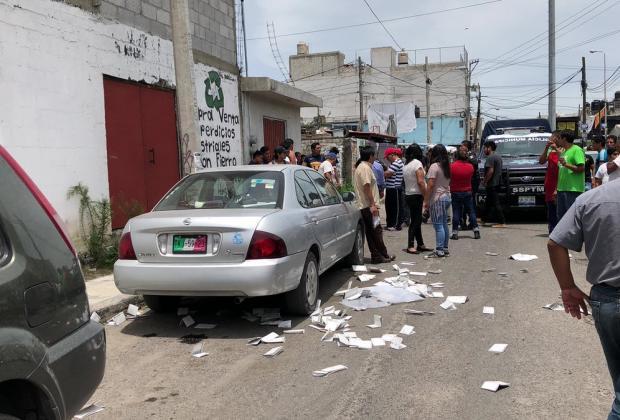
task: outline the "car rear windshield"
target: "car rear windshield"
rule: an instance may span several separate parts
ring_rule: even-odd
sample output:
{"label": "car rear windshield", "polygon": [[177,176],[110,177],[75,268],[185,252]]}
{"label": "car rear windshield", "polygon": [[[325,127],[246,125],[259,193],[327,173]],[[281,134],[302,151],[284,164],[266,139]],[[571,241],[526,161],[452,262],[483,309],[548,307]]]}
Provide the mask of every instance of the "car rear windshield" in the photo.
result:
{"label": "car rear windshield", "polygon": [[207,172],[191,175],[183,179],[165,196],[155,208],[154,211],[180,210],[187,209],[219,209],[252,208],[273,209],[282,207],[282,201],[284,178],[282,172],[270,171],[248,171],[230,172]]}

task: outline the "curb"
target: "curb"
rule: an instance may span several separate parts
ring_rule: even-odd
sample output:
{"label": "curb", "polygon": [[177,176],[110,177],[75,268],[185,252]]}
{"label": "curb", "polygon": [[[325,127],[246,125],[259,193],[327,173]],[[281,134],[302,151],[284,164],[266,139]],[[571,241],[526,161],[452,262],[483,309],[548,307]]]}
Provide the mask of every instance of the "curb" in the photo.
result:
{"label": "curb", "polygon": [[91,313],[96,312],[101,318],[102,322],[104,322],[111,318],[118,313],[126,310],[129,304],[139,305],[143,304],[143,297],[140,295],[124,295],[120,294],[97,304],[90,304]]}

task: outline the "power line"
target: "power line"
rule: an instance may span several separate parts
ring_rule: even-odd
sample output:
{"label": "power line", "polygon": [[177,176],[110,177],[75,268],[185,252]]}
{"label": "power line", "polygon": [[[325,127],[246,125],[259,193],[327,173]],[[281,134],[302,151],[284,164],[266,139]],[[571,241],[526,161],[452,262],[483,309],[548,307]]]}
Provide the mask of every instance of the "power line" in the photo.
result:
{"label": "power line", "polygon": [[376,19],[381,25],[385,31],[390,37],[397,47],[401,50],[403,49],[399,43],[398,43],[393,35],[387,28],[374,11],[370,5],[367,0],[363,0],[366,5]]}
{"label": "power line", "polygon": [[[387,19],[384,19],[383,22],[392,22],[437,14],[443,13],[481,6],[494,3],[502,2],[504,0],[490,0],[486,1],[462,6],[445,9],[426,12],[413,15]],[[285,37],[310,34],[314,33],[339,30],[379,24],[379,22],[373,21],[369,22],[319,29],[278,35],[278,37]],[[246,40],[249,41],[267,39],[269,37],[253,37]]]}

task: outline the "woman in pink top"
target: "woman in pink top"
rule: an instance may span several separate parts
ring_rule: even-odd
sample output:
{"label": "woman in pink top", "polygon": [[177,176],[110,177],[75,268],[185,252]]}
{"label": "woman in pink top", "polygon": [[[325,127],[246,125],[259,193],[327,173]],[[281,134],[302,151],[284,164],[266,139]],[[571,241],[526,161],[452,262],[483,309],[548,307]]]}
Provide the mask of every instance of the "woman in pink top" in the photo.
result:
{"label": "woman in pink top", "polygon": [[444,257],[449,255],[448,247],[449,235],[448,216],[451,204],[450,187],[450,163],[448,153],[446,149],[441,143],[433,147],[431,151],[430,160],[431,164],[427,174],[428,182],[425,196],[424,205],[425,209],[430,209],[430,215],[436,234],[436,250],[428,257]]}

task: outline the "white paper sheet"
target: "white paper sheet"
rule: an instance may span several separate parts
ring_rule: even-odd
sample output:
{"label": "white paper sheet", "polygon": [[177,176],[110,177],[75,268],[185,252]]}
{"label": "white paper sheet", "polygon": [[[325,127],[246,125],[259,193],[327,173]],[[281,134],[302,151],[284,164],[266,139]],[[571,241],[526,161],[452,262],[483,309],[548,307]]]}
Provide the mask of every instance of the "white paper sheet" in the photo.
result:
{"label": "white paper sheet", "polygon": [[428,270],[428,273],[431,274],[441,274],[442,272],[442,270],[440,269],[437,269],[433,270]]}
{"label": "white paper sheet", "polygon": [[196,358],[201,358],[208,355],[208,353],[204,351],[203,347],[205,342],[201,341],[193,346],[192,348],[191,355]]}
{"label": "white paper sheet", "polygon": [[440,307],[446,310],[456,310],[456,307],[454,303],[447,299],[441,304],[440,303]]}
{"label": "white paper sheet", "polygon": [[349,338],[349,343],[350,347],[367,350],[372,349],[372,344],[371,340],[363,340],[357,337],[352,337],[354,338]]}
{"label": "white paper sheet", "polygon": [[374,320],[373,324],[365,325],[368,327],[373,329],[378,328],[380,328],[382,325],[382,318],[380,315],[376,315],[376,313],[373,318]]}
{"label": "white paper sheet", "polygon": [[494,392],[496,392],[500,389],[502,389],[510,386],[510,384],[506,382],[498,381],[485,381],[480,388]]}
{"label": "white paper sheet", "polygon": [[201,323],[194,325],[195,330],[196,329],[213,329],[217,327],[217,325],[216,324]]}
{"label": "white paper sheet", "polygon": [[391,334],[391,333],[389,334],[383,334],[381,338],[382,339],[386,342],[391,342],[396,338],[398,338],[399,337],[395,334]]}
{"label": "white paper sheet", "polygon": [[373,346],[374,347],[385,346],[386,344],[385,340],[384,340],[381,338],[371,338],[371,342]]}
{"label": "white paper sheet", "polygon": [[486,252],[485,255],[490,256],[498,256],[499,254],[495,252]]}
{"label": "white paper sheet", "polygon": [[375,278],[376,276],[377,275],[369,274],[362,274],[357,277],[360,281],[361,282],[366,282],[371,280]]}
{"label": "white paper sheet", "polygon": [[129,304],[127,310],[127,314],[134,316],[139,316],[139,307],[135,305],[131,304]]}
{"label": "white paper sheet", "polygon": [[259,340],[263,343],[269,344],[276,343],[281,343],[285,342],[285,337],[281,336],[274,332],[271,332],[271,333],[263,337]]}
{"label": "white paper sheet", "polygon": [[291,328],[292,322],[291,320],[283,320],[285,321],[280,321],[277,326],[279,327],[277,328],[284,328],[288,329]]}
{"label": "white paper sheet", "polygon": [[488,351],[490,352],[497,353],[502,353],[506,350],[507,346],[507,344],[493,344],[489,349]]}
{"label": "white paper sheet", "polygon": [[404,313],[406,314],[417,315],[434,315],[434,312],[426,311],[411,309],[404,309]]}
{"label": "white paper sheet", "polygon": [[379,308],[383,307],[390,306],[390,303],[380,301],[374,297],[362,297],[356,300],[345,300],[341,301],[341,304],[357,311],[362,311],[368,309],[375,308]]}
{"label": "white paper sheet", "polygon": [[279,346],[271,349],[265,353],[264,352],[264,356],[273,358],[274,357],[279,354],[283,352],[283,346]]}
{"label": "white paper sheet", "polygon": [[352,271],[357,272],[367,272],[367,267],[364,265],[353,265],[352,267]]}
{"label": "white paper sheet", "polygon": [[410,335],[411,335],[415,333],[414,328],[414,326],[409,325],[405,324],[401,329],[399,333],[399,334]]}
{"label": "white paper sheet", "polygon": [[401,262],[400,265],[411,266],[417,265],[416,264],[416,262]]}
{"label": "white paper sheet", "polygon": [[409,272],[409,275],[418,276],[427,276],[427,272]]}
{"label": "white paper sheet", "polygon": [[431,297],[434,298],[444,298],[444,293],[440,291],[435,291],[431,293]]}
{"label": "white paper sheet", "polygon": [[182,318],[181,322],[184,326],[188,328],[195,324],[195,321],[191,315],[188,315]]}
{"label": "white paper sheet", "polygon": [[125,322],[126,322],[126,318],[124,312],[123,312],[116,314],[111,320],[109,323],[109,324],[119,326]]}
{"label": "white paper sheet", "polygon": [[456,304],[464,304],[467,300],[467,296],[448,296],[447,299],[449,301]]}
{"label": "white paper sheet", "polygon": [[97,323],[98,323],[102,320],[101,319],[100,315],[96,312],[92,312],[90,318],[93,321]]}
{"label": "white paper sheet", "polygon": [[518,253],[510,256],[510,260],[511,259],[518,261],[531,261],[539,258],[535,255],[525,254]]}
{"label": "white paper sheet", "polygon": [[490,306],[484,306],[483,309],[483,314],[495,314],[495,308]]}
{"label": "white paper sheet", "polygon": [[393,349],[399,350],[407,347],[406,345],[402,344],[402,337],[395,337],[391,340],[390,347]]}
{"label": "white paper sheet", "polygon": [[392,266],[394,270],[398,272],[399,270],[400,272],[400,267],[396,264],[395,264]]}
{"label": "white paper sheet", "polygon": [[303,334],[305,333],[305,329],[292,329],[290,330],[284,330],[283,333],[286,334]]}
{"label": "white paper sheet", "polygon": [[329,375],[329,374],[337,372],[348,369],[346,366],[342,365],[337,365],[329,367],[319,370],[313,372],[313,376],[317,377],[321,377]]}
{"label": "white paper sheet", "polygon": [[369,288],[370,292],[372,296],[382,301],[393,304],[413,302],[425,299],[418,294],[403,288],[396,287],[384,282],[379,282]]}

